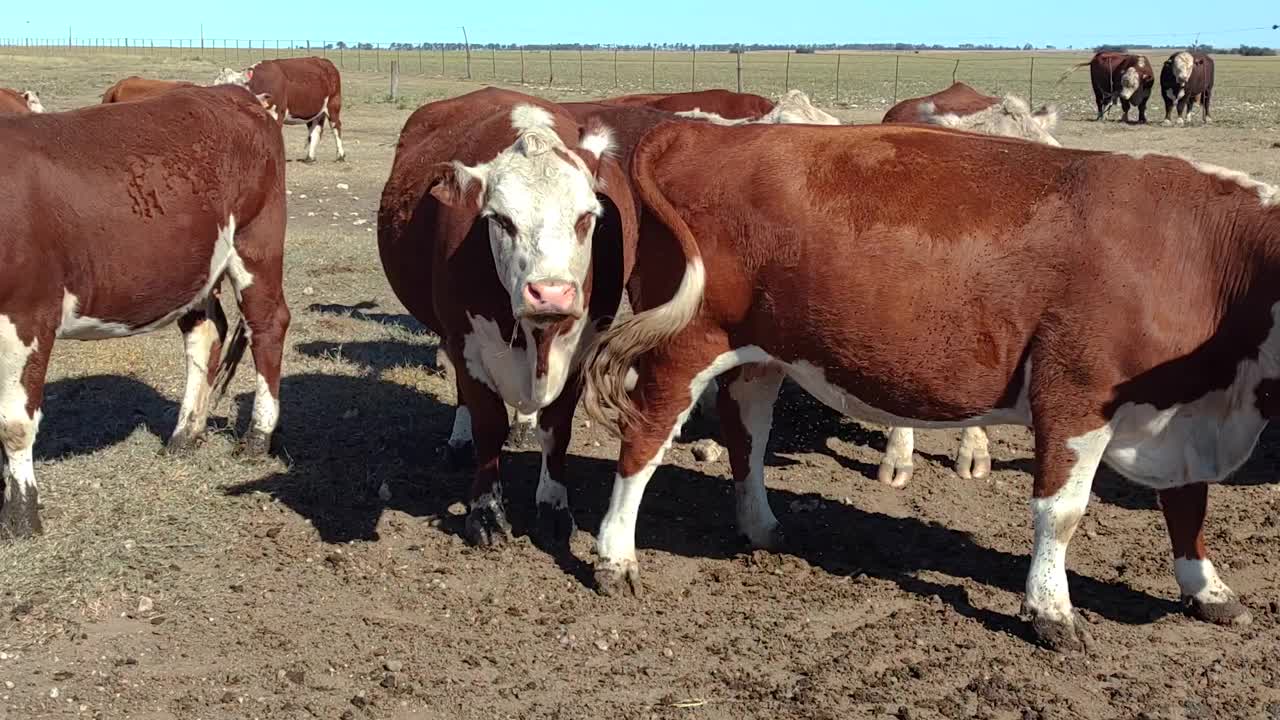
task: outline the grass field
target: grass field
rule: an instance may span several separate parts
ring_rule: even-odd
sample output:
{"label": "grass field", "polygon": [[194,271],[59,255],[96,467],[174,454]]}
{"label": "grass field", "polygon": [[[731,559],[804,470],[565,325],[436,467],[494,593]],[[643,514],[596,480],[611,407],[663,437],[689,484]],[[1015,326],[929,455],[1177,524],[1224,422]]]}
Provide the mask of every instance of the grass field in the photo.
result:
{"label": "grass field", "polygon": [[[1073,597],[1088,618],[1099,646],[1091,655],[1061,656],[1035,649],[1017,617],[1029,550],[1030,434],[1020,428],[992,428],[995,469],[989,482],[959,481],[950,468],[958,432],[917,431],[916,478],[900,491],[874,481],[885,429],[837,417],[798,392],[784,391],[767,460],[771,504],[807,541],[792,554],[750,552],[735,538],[728,461],[699,462],[679,443],[645,495],[638,537],[647,593],[640,601],[603,600],[588,587],[593,538],[607,500],[618,445],[595,427],[577,424],[570,466],[578,528],[571,557],[549,557],[525,538],[539,462],[535,453],[511,452],[504,463],[516,541],[490,552],[468,548],[460,536],[467,474],[449,471],[436,455],[450,428],[454,385],[435,362],[436,340],[404,312],[382,277],[374,236],[375,211],[402,123],[420,102],[464,93],[492,80],[483,54],[473,58],[473,81],[464,81],[459,53],[416,72],[416,53],[403,55],[402,99],[388,101],[387,54],[342,57],[348,163],[334,163],[331,139],[322,142],[314,166],[291,161],[285,292],[294,316],[286,348],[278,458],[255,463],[232,458],[235,437],[247,422],[252,373],[242,372],[207,444],[188,457],[157,455],[175,422],[184,364],[178,331],[98,343],[61,342],[55,347],[36,454],[46,531],[42,538],[0,546],[0,718],[92,717],[146,720],[274,718],[757,718],[1273,718],[1280,715],[1280,435],[1270,430],[1239,477],[1211,491],[1210,547],[1226,580],[1244,595],[1255,619],[1247,628],[1213,628],[1180,615],[1161,516],[1152,496],[1103,473],[1069,559]],[[1066,111],[1057,135],[1066,147],[1175,153],[1242,170],[1280,183],[1280,66],[1275,60],[1219,59],[1216,125],[1163,128],[1093,122],[1083,69],[1053,94],[1053,80],[1081,55],[1037,55],[1035,100],[1057,99]],[[0,86],[37,89],[51,112],[93,104],[106,87],[128,74],[208,82],[224,61],[188,50],[145,54],[0,50]],[[893,56],[844,55],[840,105],[834,102],[834,56],[792,57],[791,80],[846,122],[876,122],[892,99]],[[949,84],[952,67],[983,90],[1025,92],[1028,59],[975,53],[912,57],[900,61],[900,97]],[[554,88],[526,56],[527,91],[562,100],[650,88],[648,57],[619,55],[619,89],[613,87],[611,54],[588,54],[580,88],[575,54],[557,60]],[[787,84],[782,54],[744,57],[744,88],[770,96]],[[736,62],[728,55],[698,58],[698,87],[735,84]],[[658,55],[658,89],[687,88],[688,55]],[[519,56],[498,54],[498,79],[519,81]],[[300,158],[305,131],[285,129],[286,152]]]}

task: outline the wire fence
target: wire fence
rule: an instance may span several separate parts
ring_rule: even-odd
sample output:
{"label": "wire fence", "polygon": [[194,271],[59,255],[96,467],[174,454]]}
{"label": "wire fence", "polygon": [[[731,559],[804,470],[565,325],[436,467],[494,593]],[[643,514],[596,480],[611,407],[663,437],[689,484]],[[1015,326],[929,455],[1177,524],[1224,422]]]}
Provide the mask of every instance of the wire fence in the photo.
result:
{"label": "wire fence", "polygon": [[[724,87],[773,97],[792,88],[802,89],[817,101],[839,105],[884,104],[935,91],[959,79],[992,94],[1016,93],[1032,103],[1065,102],[1086,106],[1092,103],[1087,69],[1082,68],[1061,83],[1063,73],[1089,57],[1088,53],[1055,51],[931,51],[922,53],[753,51],[748,53],[689,49],[552,49],[521,46],[462,46],[458,44],[348,43],[339,41],[154,38],[0,38],[0,53],[12,55],[84,56],[113,55],[204,61],[237,68],[262,60],[316,55],[330,59],[344,72],[390,75],[394,63],[399,76],[421,76],[583,91],[663,92]],[[1219,56],[1215,97],[1259,107],[1280,107],[1280,58]],[[1167,51],[1152,51],[1151,61],[1158,69]],[[1159,105],[1158,88],[1151,101]]]}

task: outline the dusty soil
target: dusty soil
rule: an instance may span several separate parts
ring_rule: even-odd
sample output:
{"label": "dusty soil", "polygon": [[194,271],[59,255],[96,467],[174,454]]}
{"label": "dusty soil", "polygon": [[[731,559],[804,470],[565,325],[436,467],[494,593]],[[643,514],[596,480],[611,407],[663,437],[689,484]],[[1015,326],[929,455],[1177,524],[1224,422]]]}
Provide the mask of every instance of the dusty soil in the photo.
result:
{"label": "dusty soil", "polygon": [[[593,534],[605,509],[617,444],[579,420],[570,460],[578,531],[569,557],[551,557],[528,542],[537,454],[513,451],[505,466],[516,540],[496,550],[471,549],[460,538],[466,474],[447,470],[438,453],[450,427],[453,385],[435,362],[435,340],[403,312],[381,275],[373,232],[377,200],[407,107],[352,101],[345,115],[350,162],[337,165],[328,138],[315,165],[289,164],[290,222],[286,292],[295,315],[289,338],[278,459],[252,463],[232,457],[234,437],[247,419],[250,383],[242,372],[236,397],[217,411],[219,429],[193,456],[174,459],[157,455],[175,420],[183,363],[177,331],[104,343],[62,343],[56,348],[37,453],[47,533],[41,538],[0,548],[0,717],[7,718],[694,718],[1280,718],[1280,495],[1274,482],[1280,435],[1266,434],[1251,463],[1231,482],[1212,489],[1210,545],[1221,571],[1254,612],[1251,626],[1224,630],[1181,615],[1163,523],[1152,496],[1104,472],[1069,557],[1072,592],[1098,643],[1090,654],[1060,655],[1035,648],[1016,616],[1028,561],[1031,438],[1022,428],[993,428],[994,473],[989,481],[961,481],[950,469],[958,432],[918,432],[916,479],[899,491],[874,481],[885,429],[839,418],[792,387],[785,388],[767,461],[771,503],[803,540],[792,555],[750,551],[735,537],[727,460],[699,464],[680,443],[650,486],[638,530],[646,593],[640,600],[605,600],[590,589]],[[1183,153],[1280,181],[1274,117],[1207,128],[1138,128],[1083,122],[1080,115],[1066,118],[1059,137],[1070,146]],[[44,98],[52,110],[90,103],[110,78],[145,69],[97,65],[58,70],[62,95]],[[473,86],[439,81],[421,92],[438,98]],[[289,127],[286,148],[298,156],[306,132]],[[872,122],[879,113],[862,110],[845,118]],[[692,427],[689,439],[715,431]]]}

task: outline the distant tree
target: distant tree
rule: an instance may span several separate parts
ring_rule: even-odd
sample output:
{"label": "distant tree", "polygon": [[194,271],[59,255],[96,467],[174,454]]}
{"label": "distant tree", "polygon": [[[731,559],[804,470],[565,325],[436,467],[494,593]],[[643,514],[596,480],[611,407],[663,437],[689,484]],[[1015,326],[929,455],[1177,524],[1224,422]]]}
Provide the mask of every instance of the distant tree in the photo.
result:
{"label": "distant tree", "polygon": [[1130,50],[1127,46],[1117,45],[1107,45],[1103,44],[1094,48],[1094,52],[1113,52],[1126,53]]}
{"label": "distant tree", "polygon": [[344,42],[340,41],[336,43],[336,47],[341,50],[347,49],[348,45]]}
{"label": "distant tree", "polygon": [[1030,43],[1025,43],[1022,49],[1025,51],[1029,51],[1034,50],[1034,46]]}
{"label": "distant tree", "polygon": [[814,47],[798,47],[793,50],[797,54],[813,54],[816,52]]}
{"label": "distant tree", "polygon": [[1235,52],[1243,56],[1275,56],[1278,52],[1272,48],[1241,45]]}

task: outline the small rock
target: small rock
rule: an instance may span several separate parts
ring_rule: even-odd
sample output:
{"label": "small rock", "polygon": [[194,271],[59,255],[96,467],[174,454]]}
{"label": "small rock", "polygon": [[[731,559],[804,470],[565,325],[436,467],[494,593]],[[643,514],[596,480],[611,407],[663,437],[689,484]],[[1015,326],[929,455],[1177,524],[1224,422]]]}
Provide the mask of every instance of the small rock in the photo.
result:
{"label": "small rock", "polygon": [[390,501],[392,497],[391,491],[387,483],[385,481],[381,483],[378,491],[378,495],[381,501],[385,503]]}
{"label": "small rock", "polygon": [[398,684],[397,674],[388,672],[389,673],[385,673],[380,684],[383,688],[394,689]]}
{"label": "small rock", "polygon": [[231,691],[225,691],[219,700],[224,704],[235,702],[236,698],[236,694]]}
{"label": "small rock", "polygon": [[14,689],[15,685],[12,681],[5,681],[4,685],[5,685],[6,689]]}
{"label": "small rock", "polygon": [[691,446],[690,451],[694,458],[700,462],[717,462],[722,456],[725,449],[714,441],[709,439],[705,439],[695,443]]}
{"label": "small rock", "polygon": [[665,657],[669,658],[673,657],[673,651],[669,648],[664,648],[662,652]]}
{"label": "small rock", "polygon": [[608,643],[603,639],[598,639],[593,643],[597,649],[601,651],[608,651],[609,647]]}
{"label": "small rock", "polygon": [[316,292],[312,286],[305,286],[302,292],[306,296],[311,296]]}
{"label": "small rock", "polygon": [[337,552],[330,553],[325,557],[325,561],[331,565],[337,567],[347,562],[348,558]]}
{"label": "small rock", "polygon": [[345,183],[337,183],[335,188],[342,190],[349,190],[349,185]]}
{"label": "small rock", "polygon": [[274,526],[267,529],[265,532],[266,537],[270,538],[274,538],[278,537],[281,532],[283,528],[282,526]]}
{"label": "small rock", "polygon": [[299,197],[301,199],[307,199],[308,196],[305,194],[300,194]]}
{"label": "small rock", "polygon": [[137,612],[141,614],[151,612],[154,608],[154,601],[150,598],[146,596],[140,596],[138,600]]}
{"label": "small rock", "polygon": [[285,673],[285,679],[294,684],[301,685],[305,682],[305,671],[301,670],[291,670],[286,672]]}
{"label": "small rock", "polygon": [[354,712],[350,710],[345,710],[340,716],[340,720],[354,720],[355,716]]}
{"label": "small rock", "polygon": [[157,616],[151,619],[151,625],[159,625],[163,624],[166,620],[166,616],[160,615],[162,616]]}
{"label": "small rock", "polygon": [[403,663],[398,660],[387,660],[384,664],[384,668],[389,672],[400,672],[403,668]]}
{"label": "small rock", "polygon": [[353,226],[359,226],[367,224],[368,220],[363,218],[353,221]]}
{"label": "small rock", "polygon": [[351,704],[358,708],[364,708],[369,704],[365,692],[360,691],[349,700]]}
{"label": "small rock", "polygon": [[57,687],[52,687],[49,692],[49,697],[52,699],[56,699],[59,697],[60,693]]}
{"label": "small rock", "polygon": [[316,213],[312,211],[308,211],[310,212],[307,212],[307,217],[315,217]]}

